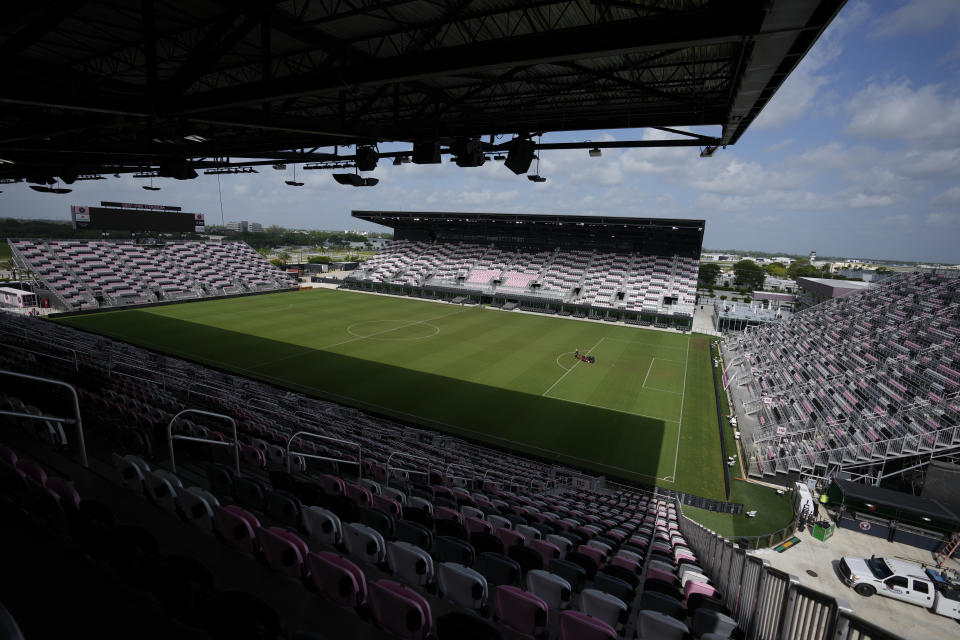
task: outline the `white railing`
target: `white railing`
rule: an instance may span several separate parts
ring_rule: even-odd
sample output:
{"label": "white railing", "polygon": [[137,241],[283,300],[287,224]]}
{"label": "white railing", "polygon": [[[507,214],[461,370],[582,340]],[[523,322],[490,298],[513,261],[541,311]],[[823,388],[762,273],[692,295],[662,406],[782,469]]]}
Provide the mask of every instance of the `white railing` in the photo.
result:
{"label": "white railing", "polygon": [[293,452],[294,455],[306,458],[320,460],[357,466],[357,477],[362,479],[362,449],[359,443],[332,437],[320,435],[309,431],[298,431],[291,436],[287,442],[286,453],[287,472],[292,473],[292,466],[291,447],[294,441],[298,438],[307,437],[323,441],[336,443],[357,448],[357,460],[353,461],[345,458],[334,458],[303,452]]}
{"label": "white railing", "polygon": [[50,384],[66,388],[70,391],[72,397],[74,409],[74,415],[73,419],[0,410],[0,415],[8,415],[28,419],[53,421],[67,424],[72,423],[76,425],[77,442],[81,463],[85,467],[89,467],[88,463],[78,397],[75,387],[68,383],[58,380],[30,375],[6,370],[0,370],[0,375],[4,375],[46,384]]}
{"label": "white railing", "polygon": [[[392,471],[408,474],[414,474],[424,476],[429,480],[429,466],[430,460],[426,457],[399,451],[394,451],[389,455],[385,464],[388,481],[392,476]],[[425,467],[426,471],[420,471],[413,469],[392,466],[391,463],[394,457],[401,457],[409,459],[420,460],[427,464]]]}
{"label": "white railing", "polygon": [[[168,452],[170,460],[170,471],[176,474],[176,469],[173,442],[177,440],[203,443],[215,446],[232,446],[234,451],[234,467],[236,474],[240,476],[239,455],[239,444],[236,421],[232,417],[222,414],[196,409],[185,409],[176,414],[169,423],[167,430]],[[173,435],[172,430],[174,423],[183,415],[189,413],[224,419],[231,423],[233,435],[233,442],[227,442],[204,438],[199,438],[191,436]]]}

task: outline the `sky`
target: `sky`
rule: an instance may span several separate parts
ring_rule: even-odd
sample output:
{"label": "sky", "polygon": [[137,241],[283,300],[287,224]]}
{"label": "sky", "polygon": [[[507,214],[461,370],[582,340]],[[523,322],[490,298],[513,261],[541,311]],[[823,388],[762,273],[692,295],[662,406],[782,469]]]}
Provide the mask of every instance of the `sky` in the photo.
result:
{"label": "sky", "polygon": [[[203,176],[191,181],[157,180],[162,192],[141,191],[143,181],[127,176],[106,181],[74,183],[72,195],[62,196],[32,192],[25,184],[3,185],[0,215],[25,218],[69,219],[69,204],[95,205],[101,200],[171,204],[205,214],[209,225],[240,219],[295,228],[387,230],[349,217],[351,210],[466,211],[706,218],[704,247],[836,256],[960,263],[960,0],[850,0],[736,145],[718,150],[712,158],[700,158],[697,147],[604,150],[601,158],[589,158],[586,150],[542,152],[538,170],[548,181],[537,184],[514,174],[496,161],[468,170],[451,164],[394,166],[386,160],[370,175],[381,180],[375,189],[337,185],[326,171],[297,171],[302,189],[284,185],[292,176],[292,164],[284,173],[262,167],[259,174]],[[652,131],[616,130],[543,135],[542,141],[629,140],[674,136]],[[719,136],[719,127],[693,130]],[[382,143],[381,150],[406,148]]]}

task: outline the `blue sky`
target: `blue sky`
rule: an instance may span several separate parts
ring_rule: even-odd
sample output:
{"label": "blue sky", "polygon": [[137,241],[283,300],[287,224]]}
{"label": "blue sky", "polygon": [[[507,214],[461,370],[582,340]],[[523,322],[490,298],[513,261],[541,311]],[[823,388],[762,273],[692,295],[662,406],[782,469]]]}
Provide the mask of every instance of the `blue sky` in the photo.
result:
{"label": "blue sky", "polygon": [[[375,189],[338,186],[326,171],[297,172],[307,186],[297,189],[283,185],[293,171],[279,172],[266,168],[256,175],[221,176],[223,220],[249,220],[292,227],[321,229],[374,228],[349,218],[351,209],[486,211],[706,218],[705,246],[833,255],[960,263],[960,0],[850,1],[738,144],[701,160],[697,148],[605,150],[602,158],[589,158],[583,150],[541,153],[540,171],[549,181],[537,185],[491,161],[481,168],[461,169],[452,164],[392,166],[387,160],[372,174],[381,181]],[[221,220],[217,178],[203,175],[190,182],[158,181],[163,191],[146,193],[132,177],[74,184],[72,195],[60,196],[31,192],[25,184],[5,185],[0,200],[0,216],[69,219],[69,204],[96,204],[100,199],[173,204],[204,213],[212,224]],[[643,132],[622,130],[545,135],[543,141],[637,139]]]}

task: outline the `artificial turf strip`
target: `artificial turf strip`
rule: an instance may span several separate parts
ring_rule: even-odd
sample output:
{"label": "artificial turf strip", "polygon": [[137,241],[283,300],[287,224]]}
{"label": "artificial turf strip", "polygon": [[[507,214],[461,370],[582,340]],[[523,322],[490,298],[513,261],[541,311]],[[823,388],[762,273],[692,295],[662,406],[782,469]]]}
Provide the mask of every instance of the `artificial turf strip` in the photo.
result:
{"label": "artificial turf strip", "polygon": [[[61,322],[269,382],[479,440],[483,440],[621,478],[640,481],[716,499],[724,497],[707,337],[375,295],[319,289],[306,291],[107,312],[63,318]],[[576,361],[572,353],[576,348],[597,358],[594,365]]]}

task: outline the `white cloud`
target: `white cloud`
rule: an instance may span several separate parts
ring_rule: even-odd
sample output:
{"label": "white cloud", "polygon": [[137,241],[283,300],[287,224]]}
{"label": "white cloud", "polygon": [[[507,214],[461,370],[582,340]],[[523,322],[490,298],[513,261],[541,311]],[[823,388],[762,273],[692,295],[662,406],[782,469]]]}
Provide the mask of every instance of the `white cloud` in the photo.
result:
{"label": "white cloud", "polygon": [[960,98],[943,95],[942,86],[937,84],[926,85],[914,90],[907,78],[888,84],[872,83],[854,95],[846,107],[851,117],[844,130],[847,134],[868,139],[894,139],[914,141],[925,141],[943,146],[960,144]]}
{"label": "white cloud", "polygon": [[787,138],[769,146],[764,150],[767,152],[773,152],[787,147],[793,144],[795,140],[792,138]]}
{"label": "white cloud", "polygon": [[868,18],[869,6],[864,2],[858,2],[847,7],[838,15],[813,47],[780,87],[774,97],[764,108],[751,126],[759,129],[770,128],[779,128],[790,122],[806,115],[814,105],[822,88],[829,84],[830,78],[825,74],[819,73],[830,63],[839,57],[843,51],[842,40],[849,31],[863,23]]}
{"label": "white cloud", "polygon": [[884,37],[912,33],[919,33],[937,29],[960,19],[960,4],[954,0],[911,0],[892,12],[877,17],[873,25],[875,35]]}
{"label": "white cloud", "polygon": [[960,205],[960,187],[954,186],[939,194],[932,198],[930,202],[935,205]]}
{"label": "white cloud", "polygon": [[846,200],[847,207],[856,208],[863,208],[888,206],[894,204],[894,199],[888,195],[872,195],[860,192]]}
{"label": "white cloud", "polygon": [[925,221],[928,226],[940,228],[955,227],[960,226],[960,213],[954,212],[948,212],[939,211],[930,213],[925,217]]}

